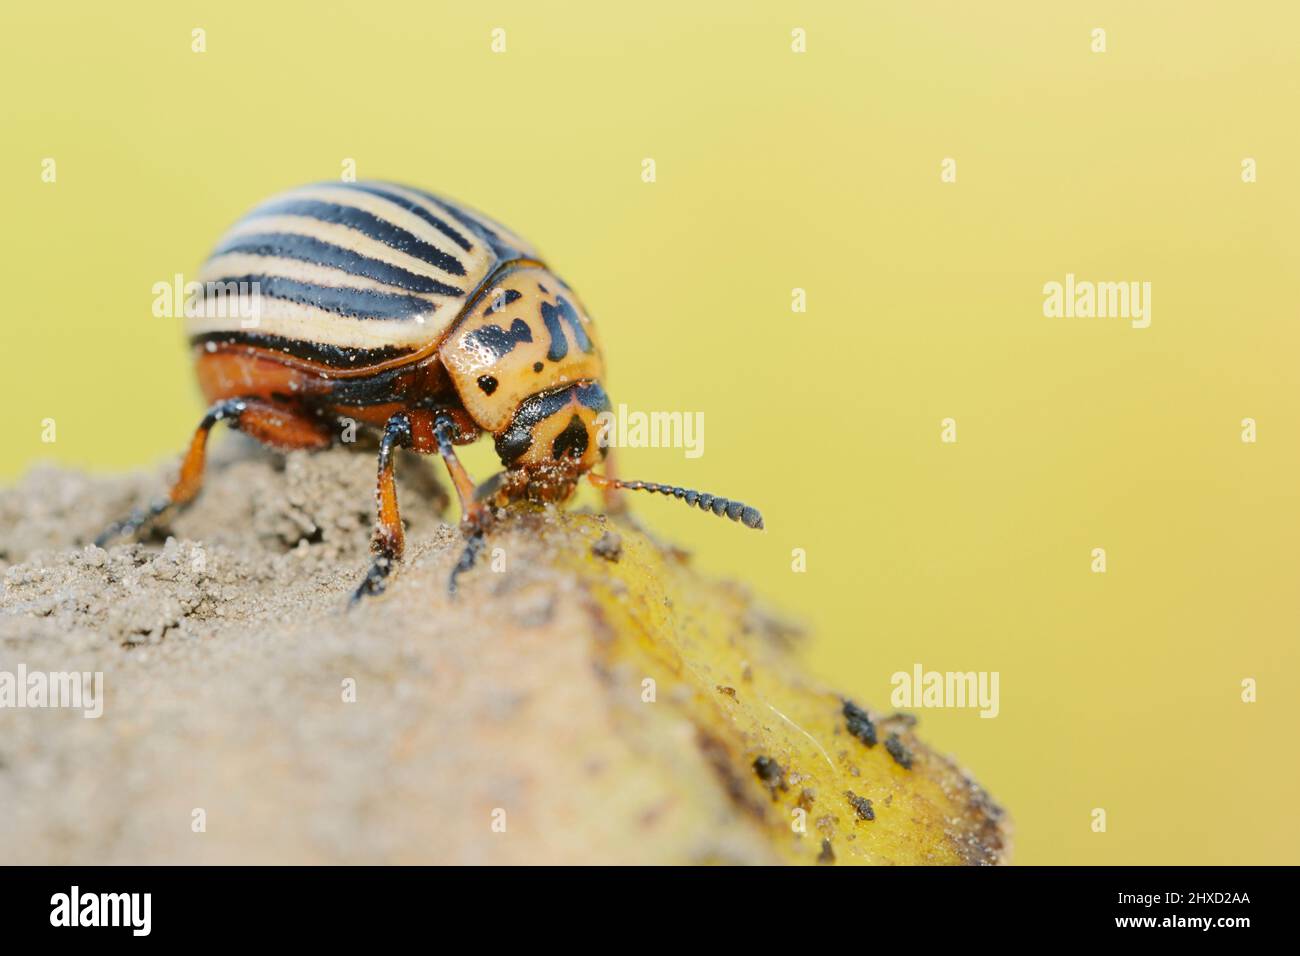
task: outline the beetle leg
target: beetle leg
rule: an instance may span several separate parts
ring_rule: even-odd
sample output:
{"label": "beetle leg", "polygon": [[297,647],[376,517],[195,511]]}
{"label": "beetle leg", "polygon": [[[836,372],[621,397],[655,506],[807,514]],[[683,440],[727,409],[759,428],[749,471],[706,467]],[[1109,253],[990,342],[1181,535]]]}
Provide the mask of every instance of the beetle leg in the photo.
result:
{"label": "beetle leg", "polygon": [[469,533],[465,547],[449,577],[448,584],[448,593],[454,595],[458,588],[458,579],[461,574],[471,569],[474,565],[485,544],[485,531],[480,528]]}
{"label": "beetle leg", "polygon": [[410,421],[405,413],[396,413],[388,420],[380,440],[376,497],[377,505],[377,521],[372,540],[371,549],[375,556],[372,565],[350,600],[350,605],[354,605],[363,597],[383,593],[387,576],[404,554],[404,534],[397,500],[394,473],[394,454],[397,448],[409,446],[413,442]]}
{"label": "beetle leg", "polygon": [[440,414],[435,417],[433,428],[439,452],[447,468],[460,501],[462,517],[461,528],[467,537],[466,546],[450,575],[448,583],[448,592],[454,594],[457,589],[457,580],[460,575],[472,568],[484,544],[486,527],[491,515],[491,509],[476,497],[475,485],[456,455],[453,442],[455,428],[453,420],[448,415]]}
{"label": "beetle leg", "polygon": [[330,445],[330,435],[321,424],[291,409],[251,399],[227,399],[212,405],[195,431],[181,464],[178,476],[167,496],[134,511],[129,517],[112,525],[96,538],[95,545],[103,547],[120,535],[133,535],[163,516],[192,502],[201,490],[206,458],[206,445],[211,429],[219,422],[226,421],[233,427],[263,442],[279,448],[320,448]]}
{"label": "beetle leg", "polygon": [[455,425],[451,417],[440,413],[434,418],[433,431],[439,453],[446,466],[459,499],[462,517],[462,524],[476,525],[482,522],[487,508],[475,498],[475,484],[456,454],[453,441],[455,433]]}

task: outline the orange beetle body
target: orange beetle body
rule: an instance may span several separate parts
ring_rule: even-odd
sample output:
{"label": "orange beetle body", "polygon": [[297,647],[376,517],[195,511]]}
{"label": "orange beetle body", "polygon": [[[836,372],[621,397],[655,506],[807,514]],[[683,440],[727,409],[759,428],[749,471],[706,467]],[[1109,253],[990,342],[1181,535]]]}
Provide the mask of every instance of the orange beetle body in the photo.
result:
{"label": "orange beetle body", "polygon": [[[323,183],[281,193],[251,210],[224,234],[199,275],[202,292],[187,308],[186,330],[195,350],[196,374],[211,408],[196,432],[170,496],[109,529],[99,540],[134,531],[193,499],[200,490],[208,431],[221,420],[280,450],[329,447],[352,422],[379,429],[378,519],[372,546],[376,560],[353,598],[379,592],[405,547],[393,476],[393,451],[400,446],[443,457],[458,494],[469,544],[452,577],[472,565],[491,513],[489,505],[520,498],[548,501],[566,500],[584,474],[609,493],[621,488],[658,491],[757,528],[763,523],[756,509],[719,497],[654,483],[621,481],[592,471],[609,453],[597,438],[609,403],[602,386],[604,364],[594,323],[570,287],[548,268],[535,248],[496,222],[455,202],[396,183]],[[492,435],[504,470],[477,489],[456,457],[454,446],[474,441],[484,433]]]}

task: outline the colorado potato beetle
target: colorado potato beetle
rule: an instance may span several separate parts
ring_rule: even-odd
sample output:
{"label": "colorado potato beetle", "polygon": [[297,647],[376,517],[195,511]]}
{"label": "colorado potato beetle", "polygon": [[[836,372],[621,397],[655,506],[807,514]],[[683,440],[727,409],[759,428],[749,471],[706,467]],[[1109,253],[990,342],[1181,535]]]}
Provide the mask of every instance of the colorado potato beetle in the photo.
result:
{"label": "colorado potato beetle", "polygon": [[[576,296],[530,243],[474,210],[422,190],[386,182],[312,184],[277,195],[251,210],[222,237],[200,272],[201,300],[185,316],[200,388],[210,405],[189,445],[169,495],[109,528],[96,543],[133,533],[194,499],[201,489],[208,433],[220,420],[277,449],[320,449],[333,444],[349,421],[379,431],[377,521],[371,545],[374,561],[352,598],[379,593],[405,547],[392,467],[396,448],[441,455],[460,503],[466,546],[448,584],[474,563],[494,508],[515,500],[564,501],[583,475],[605,492],[607,507],[617,508],[620,489],[660,492],[756,529],[764,527],[760,512],[737,501],[654,482],[626,481],[592,471],[610,452],[599,439],[598,415],[611,407],[601,383],[605,368],[594,323]],[[491,433],[504,470],[477,487],[457,457],[455,446],[476,440]]]}

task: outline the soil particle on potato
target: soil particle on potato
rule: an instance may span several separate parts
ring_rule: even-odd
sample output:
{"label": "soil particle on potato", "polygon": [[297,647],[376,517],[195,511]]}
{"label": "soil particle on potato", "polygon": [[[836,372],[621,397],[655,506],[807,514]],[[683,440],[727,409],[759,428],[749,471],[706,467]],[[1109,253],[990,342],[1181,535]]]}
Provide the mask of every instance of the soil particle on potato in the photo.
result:
{"label": "soil particle on potato", "polygon": [[754,771],[759,778],[769,789],[774,800],[776,799],[778,789],[783,791],[788,789],[784,770],[777,761],[766,756],[759,756],[753,763]]}
{"label": "soil particle on potato", "polygon": [[836,861],[836,859],[830,839],[823,838],[820,853],[817,859],[818,865],[833,865]]}
{"label": "soil particle on potato", "polygon": [[592,554],[616,563],[622,555],[622,539],[620,535],[610,531],[605,531],[599,539],[591,545]]}
{"label": "soil particle on potato", "polygon": [[846,791],[845,795],[849,802],[853,807],[859,819],[866,821],[874,820],[875,816],[871,800],[857,795],[852,791]]}
{"label": "soil particle on potato", "polygon": [[874,746],[877,742],[877,731],[868,713],[846,698],[843,702],[842,711],[849,733],[860,740],[869,747]]}
{"label": "soil particle on potato", "polygon": [[913,761],[912,753],[897,734],[892,734],[886,739],[885,748],[897,763],[905,769],[911,769]]}

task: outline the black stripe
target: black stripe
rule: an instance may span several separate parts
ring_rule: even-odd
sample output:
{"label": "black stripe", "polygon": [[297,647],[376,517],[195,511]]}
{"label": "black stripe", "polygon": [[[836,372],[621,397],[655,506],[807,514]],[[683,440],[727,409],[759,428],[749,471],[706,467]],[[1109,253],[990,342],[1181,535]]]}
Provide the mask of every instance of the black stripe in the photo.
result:
{"label": "black stripe", "polygon": [[412,319],[419,314],[431,314],[435,307],[426,300],[410,295],[311,284],[277,276],[249,274],[251,275],[212,277],[205,282],[204,299],[214,288],[234,283],[242,287],[256,283],[257,292],[263,296],[318,308],[343,316],[361,319]]}
{"label": "black stripe", "polygon": [[246,345],[277,352],[337,368],[365,368],[410,354],[416,349],[401,347],[384,347],[372,349],[347,348],[285,337],[245,331],[227,331],[201,334],[191,337],[190,341],[193,346],[204,346],[209,342],[219,345]]}
{"label": "black stripe", "polygon": [[502,239],[489,225],[456,204],[423,190],[412,189],[444,210],[490,246],[500,262],[506,262],[523,257],[523,251]]}
{"label": "black stripe", "polygon": [[575,393],[580,405],[599,413],[611,410],[611,405],[606,393],[598,382],[590,382],[575,386]]}
{"label": "black stripe", "polygon": [[368,183],[348,183],[348,187],[385,199],[421,218],[466,251],[470,251],[472,247],[471,241],[445,221],[434,215],[424,206],[401,195]]}
{"label": "black stripe", "polygon": [[388,404],[396,401],[403,402],[407,401],[400,384],[409,372],[409,366],[401,366],[369,376],[351,379],[343,379],[333,382],[330,387],[329,400],[334,404],[362,407]]}
{"label": "black stripe", "polygon": [[491,303],[483,312],[484,316],[494,314],[516,301],[522,298],[522,293],[514,289],[504,290],[504,294],[494,295]]}
{"label": "black stripe", "polygon": [[422,260],[450,274],[460,276],[465,274],[465,268],[458,259],[422,240],[407,230],[362,209],[326,201],[290,198],[273,202],[256,209],[244,218],[251,219],[279,215],[303,216],[327,223],[344,225],[385,244]]}
{"label": "black stripe", "polygon": [[221,245],[212,253],[213,257],[230,253],[238,253],[291,259],[339,269],[350,274],[361,276],[416,292],[459,297],[464,295],[463,290],[402,268],[312,237],[289,233],[260,233],[235,238]]}
{"label": "black stripe", "polygon": [[497,325],[489,325],[472,332],[465,337],[466,344],[475,349],[483,349],[490,353],[493,365],[504,355],[512,351],[516,344],[532,342],[531,329],[524,320],[516,318],[508,331]]}
{"label": "black stripe", "polygon": [[540,313],[550,338],[550,345],[547,356],[550,361],[557,362],[563,359],[568,353],[568,343],[564,331],[564,324],[569,327],[579,348],[585,353],[590,354],[594,348],[581,323],[577,313],[569,302],[562,296],[557,296],[557,305],[543,301],[540,306]]}

